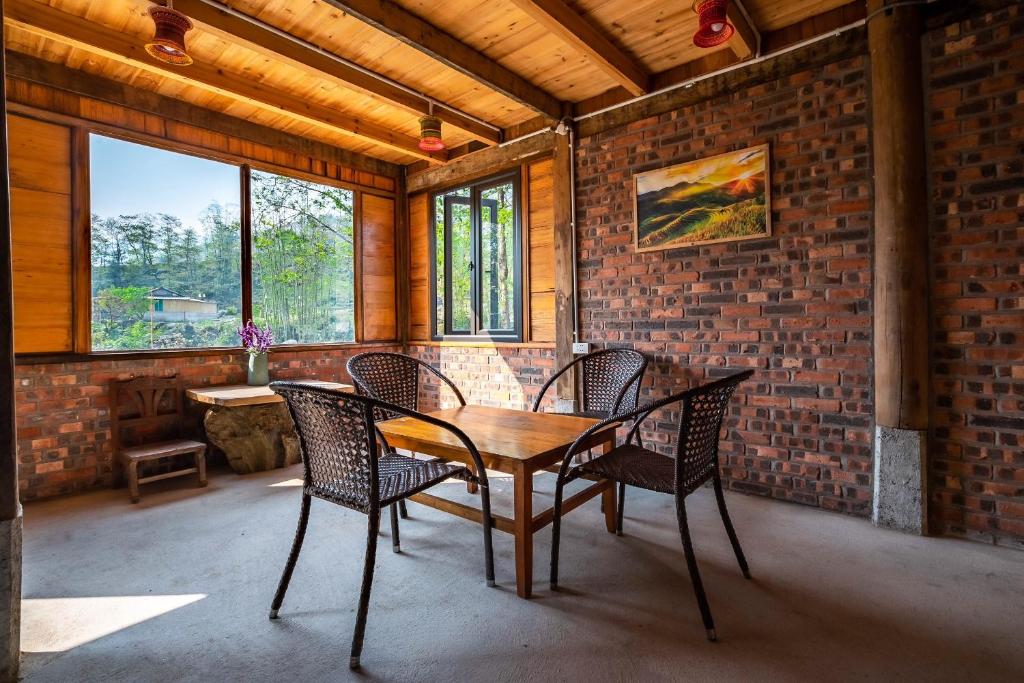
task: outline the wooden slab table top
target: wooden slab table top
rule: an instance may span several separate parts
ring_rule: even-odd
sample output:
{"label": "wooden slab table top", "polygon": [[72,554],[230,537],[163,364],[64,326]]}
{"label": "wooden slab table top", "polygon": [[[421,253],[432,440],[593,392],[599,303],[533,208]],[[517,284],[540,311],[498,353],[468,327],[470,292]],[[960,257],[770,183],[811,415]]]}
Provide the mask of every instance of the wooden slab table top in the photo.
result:
{"label": "wooden slab table top", "polygon": [[[513,475],[514,510],[512,518],[492,514],[496,530],[514,535],[515,546],[517,594],[527,599],[532,593],[533,534],[552,522],[553,508],[534,514],[532,507],[534,473],[560,465],[568,448],[580,434],[601,421],[597,419],[469,405],[429,413],[461,429],[476,444],[486,468]],[[472,465],[472,458],[460,440],[448,431],[412,418],[403,417],[378,423],[379,429],[392,447],[444,458]],[[596,480],[585,489],[563,500],[563,515],[598,495],[603,495],[606,529],[613,534],[615,529],[616,491],[612,481]],[[482,512],[477,508],[424,493],[413,495],[411,500],[482,524]],[[612,424],[589,437],[586,446],[604,451],[615,446],[616,425]]]}
{"label": "wooden slab table top", "polygon": [[[233,407],[259,405],[274,403],[283,403],[285,399],[272,391],[269,386],[228,385],[188,389],[186,393],[188,398],[199,403],[224,407]],[[348,392],[355,391],[352,385],[316,380],[295,380],[295,382],[317,387]]]}

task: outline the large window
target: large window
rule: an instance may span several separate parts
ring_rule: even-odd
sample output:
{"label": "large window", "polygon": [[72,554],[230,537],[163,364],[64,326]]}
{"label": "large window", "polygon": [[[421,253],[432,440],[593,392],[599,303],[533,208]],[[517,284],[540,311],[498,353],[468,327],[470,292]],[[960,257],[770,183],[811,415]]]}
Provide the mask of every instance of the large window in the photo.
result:
{"label": "large window", "polygon": [[251,174],[253,284],[253,310],[255,318],[271,325],[278,341],[285,343],[317,343],[355,340],[353,214],[354,192],[254,170]]}
{"label": "large window", "polygon": [[435,196],[435,226],[433,244],[434,294],[435,298],[434,329],[436,338],[478,336],[500,339],[518,339],[521,334],[521,252],[518,175],[485,181]]}
{"label": "large window", "polygon": [[92,350],[121,350],[187,348],[234,345],[242,314],[242,286],[240,263],[239,169],[234,166],[95,135],[91,136],[92,281]]}
{"label": "large window", "polygon": [[[354,191],[177,153],[98,135],[90,136],[92,228],[92,350],[101,351],[237,346],[236,330],[247,316],[262,325],[271,325],[277,344],[312,344],[355,341],[354,270]],[[251,242],[250,258],[242,259],[243,242]],[[248,203],[241,202],[243,188],[249,188]],[[244,203],[250,208],[246,214],[239,210]]]}

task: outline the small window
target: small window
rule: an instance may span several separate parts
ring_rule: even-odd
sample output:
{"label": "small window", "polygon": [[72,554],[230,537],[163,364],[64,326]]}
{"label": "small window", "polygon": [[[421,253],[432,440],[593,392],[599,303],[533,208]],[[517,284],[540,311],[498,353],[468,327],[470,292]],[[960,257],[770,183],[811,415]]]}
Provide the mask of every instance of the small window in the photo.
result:
{"label": "small window", "polygon": [[236,346],[242,308],[240,196],[239,167],[93,134],[91,138],[91,168],[92,350],[101,351]]}
{"label": "small window", "polygon": [[306,344],[355,341],[353,219],[354,195],[352,191],[265,172],[253,170],[251,174],[252,224],[253,313],[255,320],[271,326],[277,344]]}
{"label": "small window", "polygon": [[521,336],[521,251],[518,174],[489,180],[435,196],[435,226],[433,243],[434,295],[434,338],[483,337],[517,341]]}

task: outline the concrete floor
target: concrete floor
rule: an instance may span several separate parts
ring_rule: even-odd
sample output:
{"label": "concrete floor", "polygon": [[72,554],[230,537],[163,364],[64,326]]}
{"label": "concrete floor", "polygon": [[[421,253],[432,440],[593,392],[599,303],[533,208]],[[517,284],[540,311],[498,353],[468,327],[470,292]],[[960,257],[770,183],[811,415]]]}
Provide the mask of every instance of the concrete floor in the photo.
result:
{"label": "concrete floor", "polygon": [[[207,490],[174,479],[145,488],[141,505],[131,506],[124,491],[107,491],[27,505],[25,515],[23,672],[27,681],[312,681],[353,679],[400,681],[626,680],[827,680],[1021,681],[1024,674],[1024,553],[955,540],[918,538],[877,530],[863,520],[741,495],[727,496],[755,578],[745,582],[737,568],[709,490],[691,497],[691,525],[720,640],[706,642],[679,545],[671,497],[630,490],[624,538],[607,534],[595,500],[569,515],[563,528],[562,592],[551,594],[546,583],[550,530],[539,533],[534,600],[515,597],[511,537],[495,533],[497,588],[485,587],[480,531],[472,524],[414,504],[402,528],[402,555],[391,554],[385,518],[360,675],[346,670],[365,539],[364,516],[314,500],[308,536],[279,621],[267,621],[268,607],[291,541],[298,509],[297,467],[249,476],[214,475]],[[510,503],[510,480],[495,483],[495,511],[506,511]],[[551,480],[544,474],[535,505],[550,504]],[[466,496],[460,484],[452,484],[451,495]]]}

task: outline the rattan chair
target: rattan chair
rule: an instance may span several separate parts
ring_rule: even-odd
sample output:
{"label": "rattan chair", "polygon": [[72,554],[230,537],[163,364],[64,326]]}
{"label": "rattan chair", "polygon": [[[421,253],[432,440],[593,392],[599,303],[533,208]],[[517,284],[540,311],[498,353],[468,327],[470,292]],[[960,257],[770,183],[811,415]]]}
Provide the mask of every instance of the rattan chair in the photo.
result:
{"label": "rattan chair", "polygon": [[[270,619],[277,618],[302,546],[308,520],[311,498],[315,497],[368,515],[368,532],[364,571],[350,658],[351,669],[359,666],[373,575],[381,509],[453,477],[475,479],[480,487],[486,578],[488,586],[495,585],[491,536],[492,520],[486,470],[476,446],[463,431],[443,421],[394,404],[363,396],[297,383],[273,382],[270,388],[284,398],[296,427],[304,469],[300,514],[296,534],[270,612]],[[379,455],[376,415],[379,411],[394,416],[408,416],[447,430],[463,443],[478,468],[475,475],[465,467],[436,460],[425,461],[390,453]]]}
{"label": "rattan chair", "polygon": [[[458,387],[442,373],[422,360],[403,354],[388,352],[366,352],[352,357],[347,361],[346,368],[360,394],[397,405],[410,410],[419,411],[419,391],[421,370],[436,377],[451,390],[461,406],[465,406],[466,402]],[[399,535],[398,521],[392,509],[391,520],[393,542],[397,551]],[[378,439],[386,452],[394,452],[382,434],[378,433]],[[408,516],[404,500],[398,502],[399,515],[404,519]],[[378,421],[389,419],[394,416],[378,411],[377,416]],[[467,481],[467,490],[472,493],[476,492],[475,482]]]}
{"label": "rattan chair", "polygon": [[[582,410],[571,413],[576,416],[605,419],[617,413],[636,409],[639,401],[639,392],[648,363],[647,357],[638,351],[627,349],[604,349],[580,356],[559,370],[544,384],[533,405],[532,412],[538,412],[547,390],[556,382],[559,377],[578,364],[581,371],[578,380],[581,387]],[[626,491],[625,483],[620,483],[618,489],[617,534],[621,536]]]}
{"label": "rattan chair", "polygon": [[[750,579],[749,568],[727,511],[718,463],[719,438],[725,413],[736,386],[754,373],[747,370],[666,398],[601,422],[584,432],[567,451],[559,471],[555,492],[550,582],[552,589],[557,589],[560,528],[564,484],[584,475],[592,475],[675,496],[677,518],[686,561],[709,641],[717,640],[714,625],[697,565],[687,521],[685,498],[711,479],[722,519],[743,575]],[[643,421],[655,411],[674,404],[681,404],[675,458],[654,452],[633,442]],[[635,419],[624,444],[592,460],[574,465],[574,458],[590,435],[612,423]]]}

